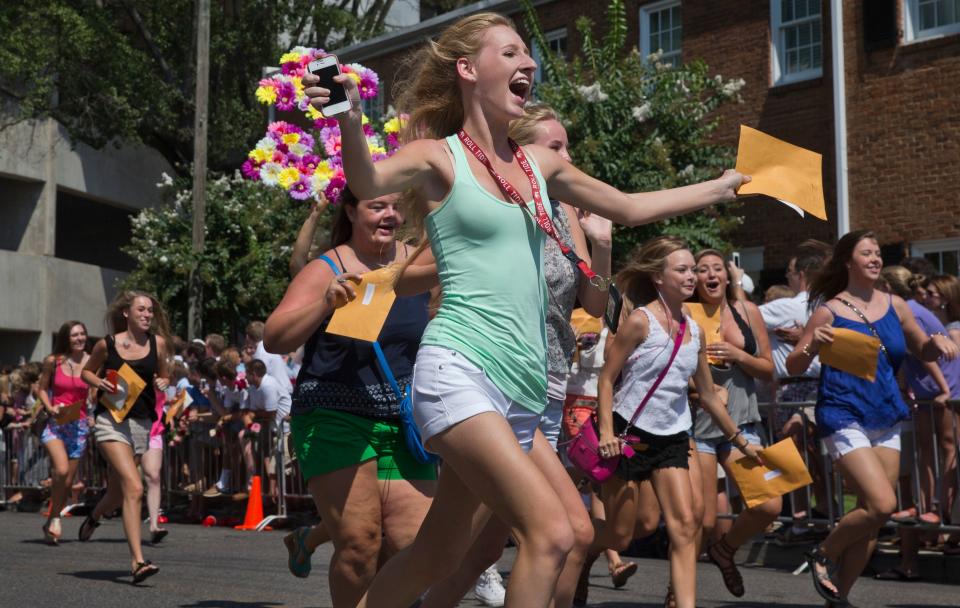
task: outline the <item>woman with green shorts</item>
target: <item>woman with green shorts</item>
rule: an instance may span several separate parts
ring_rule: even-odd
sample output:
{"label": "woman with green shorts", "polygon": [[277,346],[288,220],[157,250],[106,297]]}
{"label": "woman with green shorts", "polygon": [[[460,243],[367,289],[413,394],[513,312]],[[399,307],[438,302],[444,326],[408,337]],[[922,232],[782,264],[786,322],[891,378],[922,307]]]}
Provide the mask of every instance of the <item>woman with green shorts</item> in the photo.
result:
{"label": "woman with green shorts", "polygon": [[[289,537],[290,567],[296,576],[307,576],[312,551],[329,537],[336,548],[330,564],[329,583],[334,607],[356,606],[376,572],[378,562],[412,542],[431,503],[436,482],[436,465],[419,463],[407,447],[400,427],[399,403],[377,360],[371,343],[324,332],[334,310],[356,296],[351,278],[405,259],[408,247],[396,241],[396,232],[402,223],[395,195],[360,202],[345,189],[332,232],[332,248],[297,274],[265,326],[264,342],[268,352],[289,352],[306,342],[303,363],[292,398],[291,438],[304,477],[324,522],[313,529],[303,528]],[[429,293],[395,299],[378,341],[402,391],[408,389],[420,340],[428,320]]]}

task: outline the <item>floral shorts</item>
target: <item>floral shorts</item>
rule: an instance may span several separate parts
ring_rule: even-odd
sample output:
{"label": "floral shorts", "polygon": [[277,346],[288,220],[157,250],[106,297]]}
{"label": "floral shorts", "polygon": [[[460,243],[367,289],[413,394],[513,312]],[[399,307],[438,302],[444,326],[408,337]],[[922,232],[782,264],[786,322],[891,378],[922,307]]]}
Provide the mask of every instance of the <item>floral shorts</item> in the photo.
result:
{"label": "floral shorts", "polygon": [[53,440],[59,440],[63,442],[69,459],[77,459],[81,458],[84,452],[88,435],[90,431],[89,425],[86,419],[80,419],[75,421],[64,424],[58,424],[51,420],[44,429],[41,436],[41,441],[45,444]]}

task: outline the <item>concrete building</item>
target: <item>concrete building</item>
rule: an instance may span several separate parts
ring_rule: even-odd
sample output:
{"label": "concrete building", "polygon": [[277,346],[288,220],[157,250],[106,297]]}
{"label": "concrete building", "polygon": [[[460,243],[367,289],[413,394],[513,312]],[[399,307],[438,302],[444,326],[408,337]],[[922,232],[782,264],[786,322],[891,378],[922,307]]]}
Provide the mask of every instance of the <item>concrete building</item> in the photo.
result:
{"label": "concrete building", "polygon": [[[878,232],[888,261],[897,261],[905,254],[927,256],[943,271],[957,274],[960,257],[960,118],[960,11],[954,2],[942,0],[846,0],[627,0],[629,36],[643,54],[662,49],[668,61],[704,60],[715,74],[746,79],[742,104],[726,106],[721,112],[720,142],[735,147],[741,122],[823,154],[823,170],[829,222],[801,218],[787,208],[767,204],[744,208],[745,226],[733,236],[746,268],[764,283],[784,282],[783,272],[793,245],[808,237],[831,241],[849,229],[872,228]],[[358,61],[377,71],[385,84],[380,104],[388,104],[400,60],[459,17],[487,9],[519,17],[520,2],[485,0],[429,19],[410,27],[337,51],[343,61]],[[573,22],[584,13],[602,27],[607,1],[534,0],[550,48],[572,58],[581,42]],[[843,54],[833,54],[842,40]]]}
{"label": "concrete building", "polygon": [[158,151],[141,147],[112,147],[95,150],[83,144],[72,144],[63,127],[53,120],[17,123],[0,131],[0,363],[15,363],[20,356],[37,361],[51,350],[55,333],[63,322],[76,319],[85,323],[92,337],[105,334],[104,312],[115,294],[115,283],[131,269],[134,262],[119,250],[130,239],[130,216],[140,209],[159,203],[157,184],[163,171],[174,173]]}

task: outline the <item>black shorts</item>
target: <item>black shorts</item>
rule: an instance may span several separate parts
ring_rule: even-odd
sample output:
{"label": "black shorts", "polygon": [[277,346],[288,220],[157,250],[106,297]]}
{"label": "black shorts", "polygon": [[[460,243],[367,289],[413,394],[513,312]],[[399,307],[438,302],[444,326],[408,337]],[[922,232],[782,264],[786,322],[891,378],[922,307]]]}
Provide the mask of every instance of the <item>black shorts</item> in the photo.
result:
{"label": "black shorts", "polygon": [[[654,471],[667,468],[689,468],[688,460],[690,452],[689,433],[683,432],[665,436],[656,435],[632,426],[628,430],[628,441],[635,453],[632,458],[621,457],[616,472],[618,476],[625,480],[638,482],[648,480]],[[614,412],[614,430],[619,435],[628,425],[626,419]]]}

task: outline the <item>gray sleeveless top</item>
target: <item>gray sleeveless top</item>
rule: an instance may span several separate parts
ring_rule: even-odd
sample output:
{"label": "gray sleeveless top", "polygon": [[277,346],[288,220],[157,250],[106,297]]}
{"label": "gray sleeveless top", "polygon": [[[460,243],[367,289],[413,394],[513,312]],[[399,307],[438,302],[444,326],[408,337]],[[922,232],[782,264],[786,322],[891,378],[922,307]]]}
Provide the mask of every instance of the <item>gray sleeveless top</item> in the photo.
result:
{"label": "gray sleeveless top", "polygon": [[[548,290],[548,302],[546,318],[547,352],[548,372],[557,375],[565,375],[569,372],[576,346],[575,334],[570,322],[571,316],[575,305],[580,275],[576,266],[564,256],[554,239],[548,238],[545,245],[544,272]],[[558,201],[550,200],[553,210],[553,222],[560,238],[567,246],[573,246],[567,215],[561,207]]]}
{"label": "gray sleeveless top", "polygon": [[[735,363],[726,368],[710,366],[714,384],[724,387],[728,393],[727,411],[737,427],[762,420],[759,413],[756,387],[754,378],[746,373]],[[705,410],[698,408],[694,424],[694,436],[698,439],[711,439],[723,437],[724,433]],[[759,352],[759,347],[752,335],[752,328],[737,319],[735,308],[730,307],[745,337],[745,347],[753,346],[751,355],[756,356]]]}

